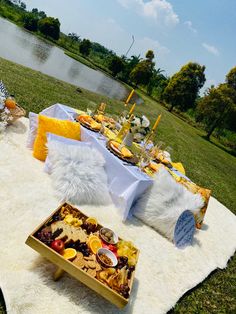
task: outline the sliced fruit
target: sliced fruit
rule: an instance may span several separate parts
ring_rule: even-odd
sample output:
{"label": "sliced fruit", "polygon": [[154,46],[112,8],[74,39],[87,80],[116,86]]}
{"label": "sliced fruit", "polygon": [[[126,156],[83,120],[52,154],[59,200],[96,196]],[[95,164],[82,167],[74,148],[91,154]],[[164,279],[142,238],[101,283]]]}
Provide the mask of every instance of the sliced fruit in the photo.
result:
{"label": "sliced fruit", "polygon": [[86,222],[93,224],[97,226],[98,222],[96,218],[92,217],[88,217],[86,220]]}
{"label": "sliced fruit", "polygon": [[[134,156],[133,155],[131,151],[126,147],[124,145],[122,148],[121,144],[115,141],[111,141],[110,144],[115,151],[119,151],[117,152],[122,155],[122,156],[126,158],[130,158]],[[121,151],[120,149],[121,146]]]}
{"label": "sliced fruit", "polygon": [[99,238],[95,239],[96,238],[92,239],[89,243],[89,246],[92,252],[95,254],[97,253],[98,249],[102,248],[102,244]]}
{"label": "sliced fruit", "polygon": [[88,243],[89,243],[94,239],[96,239],[101,240],[98,238],[99,237],[93,234],[91,234],[88,239]]}
{"label": "sliced fruit", "polygon": [[67,248],[63,251],[62,255],[65,259],[70,260],[74,259],[76,257],[77,253],[77,251],[75,249],[71,248]]}

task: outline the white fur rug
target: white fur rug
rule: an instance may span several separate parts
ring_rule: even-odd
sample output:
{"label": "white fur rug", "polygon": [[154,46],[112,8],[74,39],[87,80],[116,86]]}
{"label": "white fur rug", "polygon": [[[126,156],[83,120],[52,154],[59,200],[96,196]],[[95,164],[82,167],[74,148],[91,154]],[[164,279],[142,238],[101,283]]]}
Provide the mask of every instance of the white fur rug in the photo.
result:
{"label": "white fur rug", "polygon": [[57,283],[52,280],[53,265],[48,262],[24,243],[27,237],[58,205],[51,186],[50,177],[43,172],[43,164],[31,156],[31,152],[25,146],[28,127],[28,119],[23,118],[13,126],[9,127],[4,138],[0,138],[0,176],[1,180],[0,191],[0,211],[1,215],[0,224],[0,245],[1,249],[0,258],[0,284],[7,303],[8,314],[32,314],[91,313],[164,313],[171,309],[184,293],[195,286],[208,276],[214,269],[226,267],[228,259],[232,256],[236,248],[236,217],[225,207],[215,199],[211,197],[203,230],[197,232],[193,246],[180,250],[174,247],[172,243],[135,218],[124,224],[118,216],[114,207],[101,207],[83,206],[82,211],[97,217],[101,223],[116,230],[123,238],[132,240],[141,252],[137,268],[135,281],[130,302],[124,310],[120,311],[108,302],[76,280],[66,275]]}

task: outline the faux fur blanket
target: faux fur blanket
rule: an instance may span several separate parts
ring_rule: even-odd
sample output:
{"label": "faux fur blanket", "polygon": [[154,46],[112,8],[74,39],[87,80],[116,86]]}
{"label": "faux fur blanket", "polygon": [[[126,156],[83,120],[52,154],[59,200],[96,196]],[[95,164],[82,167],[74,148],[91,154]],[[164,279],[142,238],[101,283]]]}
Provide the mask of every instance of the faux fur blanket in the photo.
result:
{"label": "faux fur blanket", "polygon": [[236,217],[224,206],[215,199],[211,198],[206,215],[204,228],[196,233],[193,245],[183,250],[176,249],[173,244],[154,230],[135,218],[125,223],[121,221],[115,207],[84,206],[81,210],[86,213],[97,217],[100,223],[115,230],[122,238],[132,240],[140,250],[140,254],[130,303],[121,311],[107,301],[79,282],[66,274],[58,283],[52,280],[53,265],[34,251],[24,243],[27,237],[58,205],[51,186],[51,178],[43,172],[43,164],[32,157],[31,153],[25,146],[28,129],[28,119],[23,118],[14,125],[9,127],[4,137],[0,139],[0,175],[1,179],[0,194],[0,211],[1,215],[0,224],[0,245],[1,249],[0,260],[0,285],[7,303],[8,313],[17,314],[37,314],[50,313],[54,314],[71,313],[164,313],[171,309],[182,295],[205,279],[214,269],[226,267],[228,259],[233,255],[236,247]]}

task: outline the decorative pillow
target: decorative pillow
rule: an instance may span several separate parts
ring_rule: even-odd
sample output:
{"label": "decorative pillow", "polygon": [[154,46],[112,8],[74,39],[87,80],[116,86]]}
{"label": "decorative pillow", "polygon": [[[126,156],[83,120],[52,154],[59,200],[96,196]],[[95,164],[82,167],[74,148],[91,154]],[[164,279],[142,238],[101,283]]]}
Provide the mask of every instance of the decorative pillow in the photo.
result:
{"label": "decorative pillow", "polygon": [[[59,136],[51,133],[47,133],[47,146],[48,148],[49,143],[53,141],[57,141],[68,145],[75,145],[79,147],[90,147],[93,145],[89,142],[86,142],[74,140]],[[44,171],[49,174],[51,174],[52,170],[52,162],[50,158],[50,155],[48,154],[46,159],[44,167]]]}
{"label": "decorative pillow", "polygon": [[37,114],[33,112],[29,112],[29,131],[27,141],[27,145],[26,143],[27,148],[32,149],[33,149],[35,139],[37,135],[38,121],[38,114]]}
{"label": "decorative pillow", "polygon": [[132,210],[134,215],[148,225],[152,227],[170,240],[173,241],[175,224],[178,218],[184,210],[191,210],[195,215],[203,205],[203,200],[200,194],[194,194],[189,191],[182,185],[176,182],[174,179],[164,167],[161,167],[155,179],[153,186],[137,201]]}
{"label": "decorative pillow", "polygon": [[91,147],[78,145],[68,145],[59,141],[48,141],[48,156],[52,164],[52,169],[51,176],[53,185],[57,195],[61,201],[68,201],[77,205],[86,204],[103,205],[111,202],[107,184],[107,176],[104,168],[105,164],[105,161],[102,155],[95,149]]}
{"label": "decorative pillow", "polygon": [[[74,121],[74,117],[76,114],[74,109],[64,105],[60,104],[55,104],[43,110],[40,114],[44,116],[52,117],[53,118],[57,118],[61,120],[67,120]],[[38,123],[38,114],[31,112],[29,114],[29,133],[27,141],[27,148],[32,149],[33,149],[35,139],[37,135]]]}
{"label": "decorative pillow", "polygon": [[47,150],[46,146],[47,138],[46,133],[48,132],[52,133],[77,140],[80,140],[80,125],[78,122],[74,122],[65,120],[60,120],[40,115],[38,115],[38,129],[36,138],[34,143],[34,147],[33,156],[38,159],[42,161],[45,161],[47,154]]}

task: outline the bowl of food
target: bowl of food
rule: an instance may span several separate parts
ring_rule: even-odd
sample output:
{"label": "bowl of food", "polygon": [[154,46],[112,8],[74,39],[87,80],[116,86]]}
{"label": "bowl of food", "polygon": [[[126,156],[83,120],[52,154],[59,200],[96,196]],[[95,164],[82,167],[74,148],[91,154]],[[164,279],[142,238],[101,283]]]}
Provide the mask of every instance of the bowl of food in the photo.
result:
{"label": "bowl of food", "polygon": [[109,244],[116,244],[118,241],[118,237],[111,229],[107,228],[101,228],[100,231],[100,236],[103,241]]}
{"label": "bowl of food", "polygon": [[118,261],[114,253],[111,251],[105,248],[99,248],[97,252],[97,259],[100,264],[105,267],[115,267],[117,265]]}

